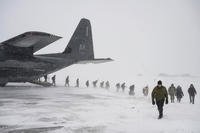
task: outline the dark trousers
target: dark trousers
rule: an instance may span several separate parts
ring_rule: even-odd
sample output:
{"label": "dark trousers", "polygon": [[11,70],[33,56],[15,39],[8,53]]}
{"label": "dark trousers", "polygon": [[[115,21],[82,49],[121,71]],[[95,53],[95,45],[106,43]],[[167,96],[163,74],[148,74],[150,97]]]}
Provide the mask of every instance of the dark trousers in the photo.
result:
{"label": "dark trousers", "polygon": [[190,103],[194,104],[195,95],[189,95],[190,101]]}
{"label": "dark trousers", "polygon": [[67,82],[66,81],[65,86],[68,86],[69,88],[69,82]]}
{"label": "dark trousers", "polygon": [[163,116],[163,109],[164,103],[164,99],[160,100],[157,101],[156,99],[156,104],[158,108],[159,114],[159,116]]}
{"label": "dark trousers", "polygon": [[174,95],[170,95],[171,103],[174,103]]}
{"label": "dark trousers", "polygon": [[180,104],[181,100],[181,97],[177,97],[177,100]]}

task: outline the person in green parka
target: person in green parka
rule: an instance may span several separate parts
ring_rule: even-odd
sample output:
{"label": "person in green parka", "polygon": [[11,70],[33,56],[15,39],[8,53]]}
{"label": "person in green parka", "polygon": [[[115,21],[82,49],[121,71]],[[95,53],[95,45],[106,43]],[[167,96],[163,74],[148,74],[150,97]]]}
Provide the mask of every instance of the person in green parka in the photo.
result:
{"label": "person in green parka", "polygon": [[156,87],[154,88],[151,95],[152,97],[152,103],[154,106],[156,102],[157,108],[158,106],[159,115],[158,119],[161,119],[163,116],[163,111],[164,101],[167,105],[168,103],[168,94],[166,89],[167,88],[162,85],[162,81],[160,80],[159,80]]}

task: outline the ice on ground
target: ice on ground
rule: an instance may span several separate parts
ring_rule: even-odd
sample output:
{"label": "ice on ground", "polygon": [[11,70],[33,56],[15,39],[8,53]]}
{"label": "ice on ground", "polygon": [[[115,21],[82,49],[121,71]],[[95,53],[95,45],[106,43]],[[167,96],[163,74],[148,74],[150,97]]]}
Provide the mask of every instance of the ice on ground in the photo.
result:
{"label": "ice on ground", "polygon": [[140,95],[129,96],[128,93],[116,92],[114,88],[108,90],[97,88],[77,88],[55,87],[46,88],[35,86],[8,86],[0,89],[0,132],[7,133],[7,132],[14,133],[19,133],[23,132],[32,133],[46,132],[59,133],[134,133],[147,133],[145,132],[154,133],[200,133],[200,117],[198,117],[200,113],[200,104],[198,95],[197,95],[195,105],[189,104],[189,99],[186,93],[180,104],[178,103],[169,104],[164,106],[164,118],[160,120],[157,119],[158,112],[157,111],[156,106],[151,105],[150,97],[144,97]]}

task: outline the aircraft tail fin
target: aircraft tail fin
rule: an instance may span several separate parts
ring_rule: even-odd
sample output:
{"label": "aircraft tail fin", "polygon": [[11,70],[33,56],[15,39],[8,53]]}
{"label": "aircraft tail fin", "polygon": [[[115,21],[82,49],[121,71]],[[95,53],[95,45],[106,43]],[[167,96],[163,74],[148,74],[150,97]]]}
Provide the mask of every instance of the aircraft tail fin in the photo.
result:
{"label": "aircraft tail fin", "polygon": [[91,25],[89,20],[84,18],[79,22],[79,23],[69,42],[63,53],[63,54],[67,54],[72,57],[76,59],[77,61],[88,60],[93,60],[94,58],[93,44],[92,35]]}

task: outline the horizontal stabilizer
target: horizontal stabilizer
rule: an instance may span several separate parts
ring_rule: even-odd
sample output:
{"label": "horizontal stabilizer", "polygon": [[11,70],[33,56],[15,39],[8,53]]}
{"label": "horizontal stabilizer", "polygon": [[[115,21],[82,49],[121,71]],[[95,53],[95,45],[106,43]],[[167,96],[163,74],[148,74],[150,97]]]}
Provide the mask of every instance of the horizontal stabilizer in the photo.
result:
{"label": "horizontal stabilizer", "polygon": [[78,61],[77,64],[85,64],[90,63],[97,64],[101,63],[110,62],[114,60],[110,58],[99,58],[101,59],[96,59],[88,60]]}
{"label": "horizontal stabilizer", "polygon": [[[10,47],[12,46],[15,48],[13,49],[18,48],[17,50],[23,53],[24,48],[31,48],[33,53],[34,53],[39,50],[56,41],[60,39],[62,37],[54,35],[47,33],[42,32],[30,31],[31,32],[27,32],[10,39],[1,43],[3,46],[3,44],[5,45],[9,45]],[[20,47],[22,50],[20,51]]]}

